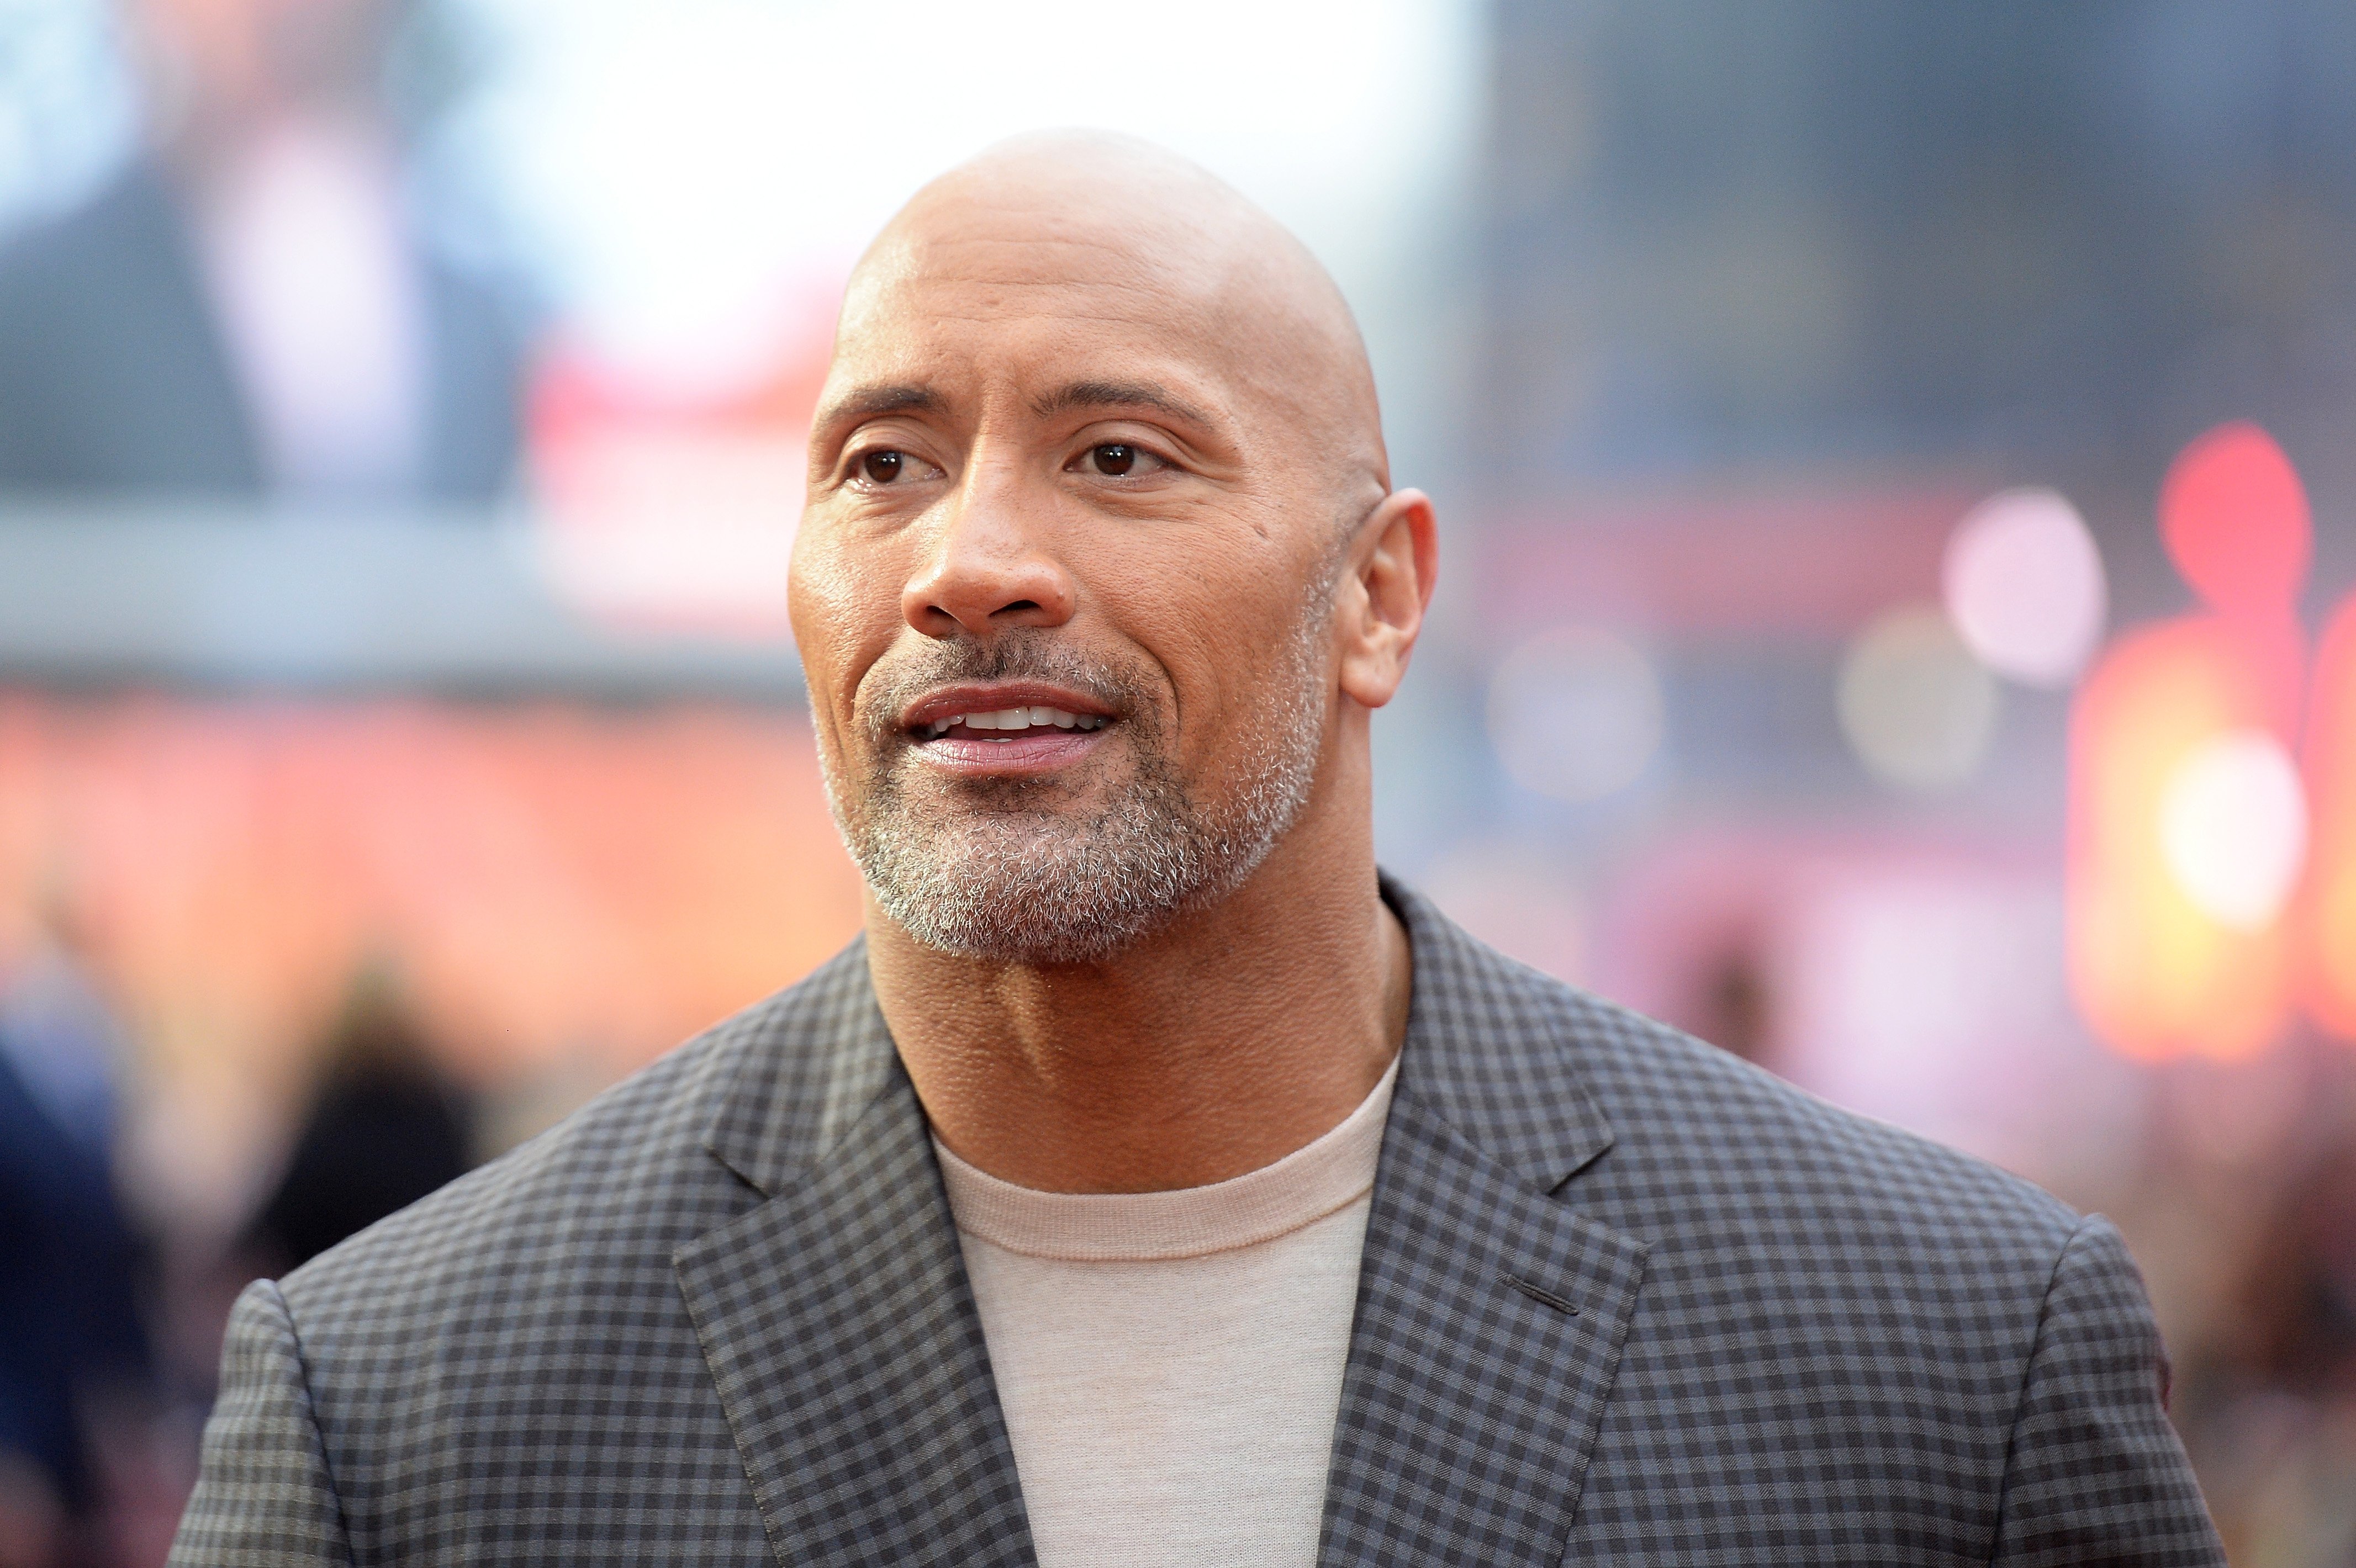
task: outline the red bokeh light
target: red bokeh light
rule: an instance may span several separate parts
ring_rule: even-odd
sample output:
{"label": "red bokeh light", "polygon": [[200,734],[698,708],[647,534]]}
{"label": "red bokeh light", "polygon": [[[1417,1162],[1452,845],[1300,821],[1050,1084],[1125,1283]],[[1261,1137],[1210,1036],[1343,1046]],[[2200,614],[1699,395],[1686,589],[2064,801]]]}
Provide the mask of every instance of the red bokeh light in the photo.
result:
{"label": "red bokeh light", "polygon": [[2159,507],[2161,534],[2169,556],[2185,580],[2210,605],[2225,614],[2271,616],[2291,613],[2307,573],[2312,544],[2308,498],[2294,468],[2277,443],[2255,423],[2238,421],[2213,429],[2189,444],[2173,464],[2162,487]]}

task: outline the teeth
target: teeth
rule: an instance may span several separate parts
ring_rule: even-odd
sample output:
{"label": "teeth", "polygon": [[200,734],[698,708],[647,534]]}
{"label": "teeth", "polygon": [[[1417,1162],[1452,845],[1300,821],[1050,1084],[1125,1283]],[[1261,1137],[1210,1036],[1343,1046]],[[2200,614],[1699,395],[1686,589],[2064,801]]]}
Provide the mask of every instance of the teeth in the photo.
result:
{"label": "teeth", "polygon": [[948,716],[923,726],[925,739],[937,739],[960,724],[969,731],[1018,731],[1044,727],[1091,731],[1103,728],[1108,720],[1100,716],[1080,715],[1044,705]]}

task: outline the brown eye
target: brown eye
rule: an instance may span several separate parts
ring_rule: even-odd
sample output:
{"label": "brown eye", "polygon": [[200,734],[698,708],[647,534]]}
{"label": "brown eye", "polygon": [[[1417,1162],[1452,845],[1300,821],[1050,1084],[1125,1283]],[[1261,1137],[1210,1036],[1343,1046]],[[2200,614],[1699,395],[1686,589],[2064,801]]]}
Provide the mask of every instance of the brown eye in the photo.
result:
{"label": "brown eye", "polygon": [[1127,475],[1131,473],[1137,462],[1138,450],[1130,444],[1116,443],[1098,444],[1092,449],[1091,457],[1097,471],[1104,475],[1114,476]]}
{"label": "brown eye", "polygon": [[890,485],[902,476],[905,468],[904,453],[894,450],[882,450],[867,453],[861,460],[862,472],[868,480],[878,485]]}

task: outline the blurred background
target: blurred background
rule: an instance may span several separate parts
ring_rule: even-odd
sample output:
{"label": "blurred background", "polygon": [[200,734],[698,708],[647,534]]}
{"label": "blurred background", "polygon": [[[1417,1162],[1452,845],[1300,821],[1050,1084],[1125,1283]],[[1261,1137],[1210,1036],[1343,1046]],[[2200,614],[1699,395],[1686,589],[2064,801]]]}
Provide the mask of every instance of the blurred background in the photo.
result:
{"label": "blurred background", "polygon": [[1976,1151],[2121,1222],[2146,1272],[2176,1360],[2174,1410],[2238,1565],[2356,1563],[2356,12],[2336,0],[1890,5],[1877,0],[1202,0],[1141,31],[1075,0],[872,6],[791,0],[0,0],[0,1564],[158,1563],[187,1488],[229,1298],[546,1125],[701,1026],[798,976],[854,931],[858,886],[825,815],[783,601],[807,425],[842,277],[866,237],[923,179],[1004,133],[1066,123],[1130,129],[1200,158],[1296,228],[1357,306],[1383,385],[1397,474],[1440,500],[1446,570],[1414,680],[1377,727],[1383,856],[1473,930],[1536,965],[1678,1023],[1833,1100]]}

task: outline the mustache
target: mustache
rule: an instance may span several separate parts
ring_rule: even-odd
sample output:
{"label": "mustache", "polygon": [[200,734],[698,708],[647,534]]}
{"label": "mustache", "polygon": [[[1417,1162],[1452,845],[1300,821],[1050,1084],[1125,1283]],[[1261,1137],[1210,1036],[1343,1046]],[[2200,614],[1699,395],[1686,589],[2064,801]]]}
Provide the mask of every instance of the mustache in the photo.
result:
{"label": "mustache", "polygon": [[984,642],[965,637],[930,641],[878,662],[867,677],[866,725],[872,739],[880,741],[899,736],[898,715],[926,690],[955,682],[1034,681],[1067,687],[1088,696],[1122,719],[1144,720],[1153,713],[1149,674],[1142,669],[1086,653],[1044,628],[1013,628]]}

